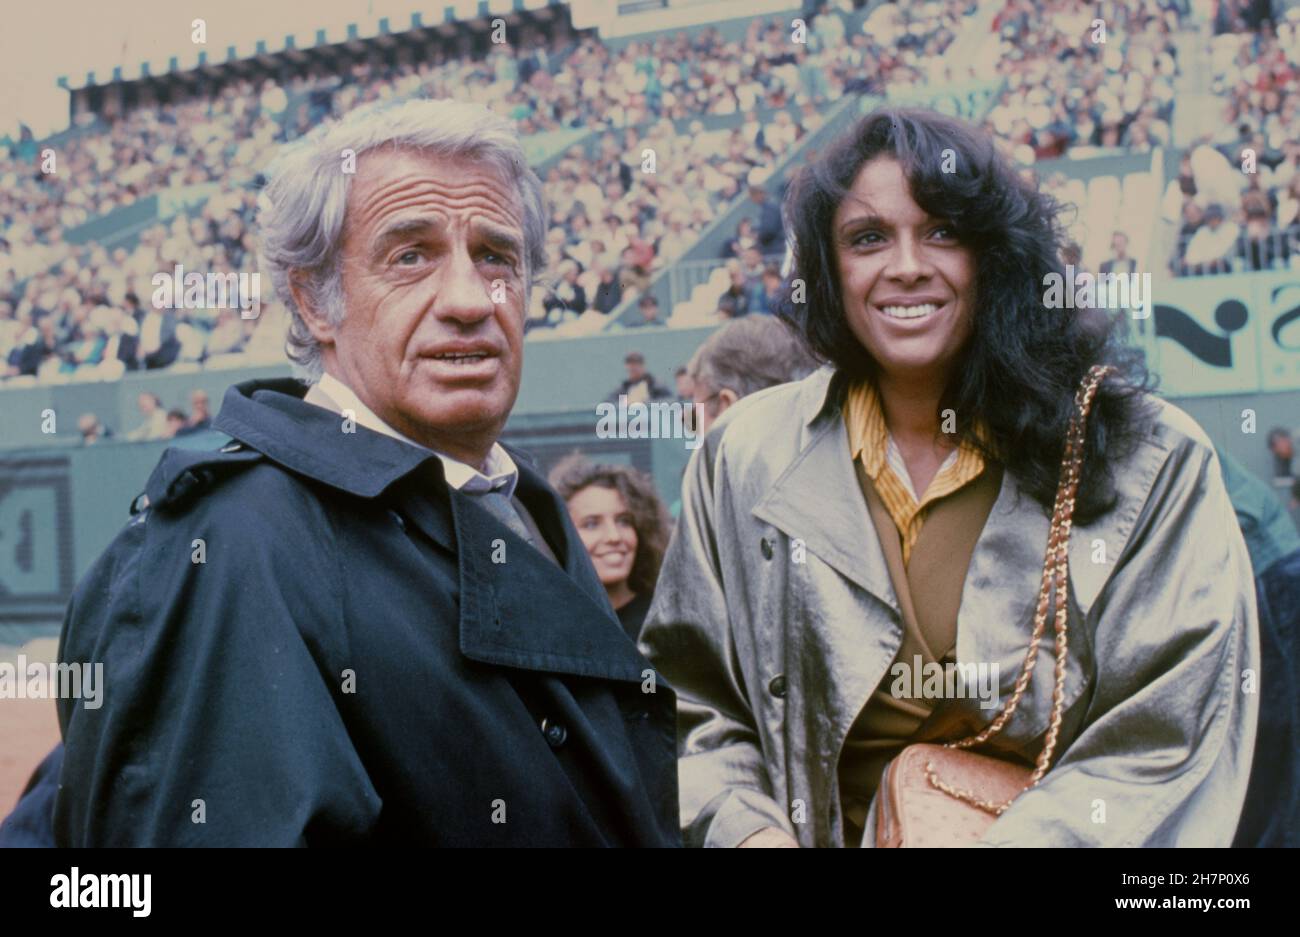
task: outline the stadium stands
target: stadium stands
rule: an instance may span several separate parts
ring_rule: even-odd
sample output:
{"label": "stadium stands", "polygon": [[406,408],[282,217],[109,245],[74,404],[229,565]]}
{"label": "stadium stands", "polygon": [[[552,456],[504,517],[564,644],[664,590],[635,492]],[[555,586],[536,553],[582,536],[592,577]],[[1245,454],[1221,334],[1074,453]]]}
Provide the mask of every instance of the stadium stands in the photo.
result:
{"label": "stadium stands", "polygon": [[1201,135],[1182,157],[1176,178],[1170,178],[1161,206],[1169,244],[1169,268],[1177,276],[1187,276],[1294,269],[1300,258],[1300,112],[1300,19],[1293,16],[1276,24],[1250,21],[1225,15],[1218,20],[1208,48],[1211,100],[1218,102],[1217,120],[1205,120]]}
{"label": "stadium stands", "polygon": [[[257,324],[238,323],[214,310],[169,309],[144,332],[152,275],[180,264],[226,274],[255,271],[255,252],[249,236],[259,172],[273,148],[325,117],[370,101],[418,94],[469,97],[514,117],[524,134],[578,127],[604,131],[548,168],[548,190],[558,210],[550,237],[557,257],[579,265],[581,291],[606,313],[644,288],[645,280],[685,251],[707,222],[739,197],[746,179],[793,148],[828,97],[852,89],[852,75],[868,73],[864,33],[845,41],[838,11],[817,18],[807,48],[792,47],[782,26],[755,19],[742,39],[725,41],[712,29],[611,49],[592,34],[578,35],[559,17],[547,30],[526,24],[511,46],[471,48],[433,36],[387,61],[367,50],[346,61],[332,78],[314,69],[256,81],[244,77],[218,87],[212,95],[107,115],[107,125],[78,135],[56,150],[62,172],[32,171],[39,146],[19,146],[0,166],[5,234],[0,250],[0,377],[17,383],[112,379],[126,370],[252,364],[275,358],[285,310],[267,301]],[[532,313],[531,326],[553,325],[583,313],[541,290]],[[940,21],[908,18],[901,23],[934,53],[941,52]],[[663,172],[643,172],[641,152],[652,149]],[[197,192],[200,197],[180,211],[171,210]],[[699,120],[723,120],[705,132]]]}
{"label": "stadium stands", "polygon": [[[848,98],[905,100],[994,82],[992,98],[971,92],[968,116],[983,120],[1067,204],[1080,207],[1070,226],[1085,268],[1110,260],[1114,232],[1126,235],[1128,257],[1151,269],[1181,274],[1287,269],[1300,253],[1300,144],[1293,135],[1298,31],[1294,19],[1272,26],[1222,17],[1204,37],[1178,0],[1128,0],[1115,4],[1101,36],[1088,14],[1066,0],[932,0],[922,3],[808,3],[806,44],[793,41],[790,22],[759,16],[729,29],[711,26],[606,41],[594,30],[575,30],[567,15],[520,20],[509,44],[492,45],[484,30],[420,30],[332,47],[329,59],[263,55],[258,67],[186,86],[112,97],[55,141],[12,140],[0,165],[0,383],[10,388],[120,380],[127,372],[240,373],[279,365],[287,311],[265,294],[254,320],[230,308],[155,308],[151,278],[178,265],[224,276],[256,271],[254,228],[259,172],[273,148],[362,103],[417,95],[455,95],[496,107],[539,143],[537,163],[553,208],[548,241],[552,262],[529,309],[528,340],[559,339],[650,324],[684,328],[715,324],[729,316],[768,311],[785,252],[778,207],[787,173]],[[1201,43],[1213,67],[1206,76],[1228,117],[1216,138],[1194,141],[1174,174],[1173,91],[1187,42]],[[1258,176],[1232,172],[1244,141],[1259,155]],[[55,143],[59,172],[39,171],[45,143]],[[657,305],[648,321],[639,310],[648,292]]]}
{"label": "stadium stands", "polygon": [[1172,36],[1182,27],[1182,8],[1165,0],[1135,0],[1106,6],[1108,20],[1098,20],[1092,7],[1069,0],[1011,0],[993,21],[997,37],[983,53],[997,73],[1007,77],[1006,89],[987,117],[988,125],[1022,163],[1070,154],[1076,158],[1119,148],[1142,151],[1170,144],[1177,62]]}

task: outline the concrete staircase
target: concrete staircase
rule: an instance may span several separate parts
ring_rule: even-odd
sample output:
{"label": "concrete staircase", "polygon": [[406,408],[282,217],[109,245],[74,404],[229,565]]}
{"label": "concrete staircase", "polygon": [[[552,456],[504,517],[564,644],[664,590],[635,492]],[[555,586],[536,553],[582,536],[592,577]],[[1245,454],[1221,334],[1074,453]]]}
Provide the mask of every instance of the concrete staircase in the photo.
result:
{"label": "concrete staircase", "polygon": [[1175,37],[1180,73],[1175,82],[1176,97],[1171,141],[1175,150],[1186,147],[1205,134],[1219,129],[1222,121],[1223,99],[1211,93],[1212,72],[1209,51],[1210,27],[1208,23],[1200,23],[1193,29],[1186,30]]}

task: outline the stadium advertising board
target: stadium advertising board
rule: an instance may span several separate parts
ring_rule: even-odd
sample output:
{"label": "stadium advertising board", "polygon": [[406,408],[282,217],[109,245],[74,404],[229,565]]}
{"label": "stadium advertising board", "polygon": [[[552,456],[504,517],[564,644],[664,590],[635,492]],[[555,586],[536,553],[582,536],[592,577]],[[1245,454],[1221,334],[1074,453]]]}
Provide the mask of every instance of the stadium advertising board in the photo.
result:
{"label": "stadium advertising board", "polygon": [[1135,338],[1146,346],[1151,364],[1161,377],[1161,393],[1172,397],[1230,394],[1300,389],[1300,272],[1176,279],[1157,284],[1152,319],[1145,323],[1135,322]]}

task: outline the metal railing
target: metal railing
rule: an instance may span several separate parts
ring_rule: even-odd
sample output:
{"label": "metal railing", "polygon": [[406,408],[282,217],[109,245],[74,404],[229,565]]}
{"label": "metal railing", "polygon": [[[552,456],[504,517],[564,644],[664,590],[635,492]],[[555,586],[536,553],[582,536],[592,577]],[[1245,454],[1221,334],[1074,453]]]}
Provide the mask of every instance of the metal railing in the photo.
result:
{"label": "metal railing", "polygon": [[1300,224],[1293,224],[1285,230],[1274,230],[1260,238],[1250,237],[1243,231],[1219,259],[1189,264],[1185,259],[1187,249],[1195,234],[1181,235],[1177,240],[1175,253],[1169,263],[1171,273],[1178,277],[1212,276],[1265,271],[1300,270]]}
{"label": "metal railing", "polygon": [[[696,287],[707,282],[715,271],[725,267],[733,260],[720,258],[715,260],[700,260],[680,261],[669,269],[669,312],[680,304],[689,300]],[[775,264],[779,268],[785,257],[781,253],[762,256],[763,265]],[[725,287],[719,293],[725,292]]]}

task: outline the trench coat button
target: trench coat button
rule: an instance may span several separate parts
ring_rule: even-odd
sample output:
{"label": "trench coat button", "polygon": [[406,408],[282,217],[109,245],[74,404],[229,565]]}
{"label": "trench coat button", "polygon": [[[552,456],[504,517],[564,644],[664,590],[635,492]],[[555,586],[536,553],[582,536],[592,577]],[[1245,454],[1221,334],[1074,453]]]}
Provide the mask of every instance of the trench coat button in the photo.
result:
{"label": "trench coat button", "polygon": [[556,749],[560,748],[567,739],[567,729],[562,723],[544,718],[541,722],[541,729],[547,742],[551,748]]}
{"label": "trench coat button", "polygon": [[760,545],[762,554],[765,559],[771,560],[773,556],[773,549],[771,541],[766,538],[762,538]]}
{"label": "trench coat button", "polygon": [[786,694],[786,679],[783,674],[779,674],[771,680],[769,684],[769,691],[771,695],[777,698],[785,698]]}
{"label": "trench coat button", "polygon": [[399,512],[394,509],[389,509],[389,513],[397,524],[401,530],[405,531],[406,527],[406,522]]}

